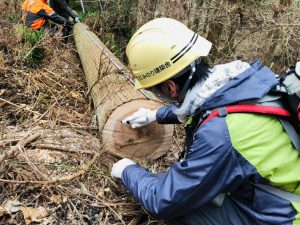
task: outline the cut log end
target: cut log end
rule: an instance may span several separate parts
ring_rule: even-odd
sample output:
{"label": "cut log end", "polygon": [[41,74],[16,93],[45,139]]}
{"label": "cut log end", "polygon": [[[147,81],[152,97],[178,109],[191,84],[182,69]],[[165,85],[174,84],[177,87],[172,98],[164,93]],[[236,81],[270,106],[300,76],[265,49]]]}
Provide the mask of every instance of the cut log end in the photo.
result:
{"label": "cut log end", "polygon": [[129,125],[125,125],[121,123],[122,120],[142,107],[150,109],[156,109],[162,106],[160,102],[142,99],[137,99],[124,104],[113,111],[106,123],[102,132],[102,140],[106,149],[113,154],[118,156],[139,160],[151,160],[156,159],[164,154],[169,150],[172,143],[173,127],[172,125],[161,125],[155,122],[140,128],[132,129]]}

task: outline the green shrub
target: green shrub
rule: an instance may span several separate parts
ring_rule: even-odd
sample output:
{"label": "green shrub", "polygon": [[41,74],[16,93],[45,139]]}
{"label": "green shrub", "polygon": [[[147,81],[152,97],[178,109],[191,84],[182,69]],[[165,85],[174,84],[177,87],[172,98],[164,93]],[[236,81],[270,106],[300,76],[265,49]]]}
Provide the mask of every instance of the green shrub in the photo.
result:
{"label": "green shrub", "polygon": [[35,68],[41,66],[39,65],[43,62],[44,54],[44,50],[41,44],[42,39],[45,34],[44,30],[43,29],[39,30],[33,30],[26,28],[25,27],[23,34],[23,44],[21,52],[21,58],[23,59],[26,66]]}
{"label": "green shrub", "polygon": [[12,21],[17,21],[19,19],[17,14],[15,13],[7,13],[5,16],[6,19]]}
{"label": "green shrub", "polygon": [[25,29],[24,36],[24,38],[25,42],[30,43],[32,45],[34,45],[41,41],[44,34],[45,34],[44,29],[37,30]]}

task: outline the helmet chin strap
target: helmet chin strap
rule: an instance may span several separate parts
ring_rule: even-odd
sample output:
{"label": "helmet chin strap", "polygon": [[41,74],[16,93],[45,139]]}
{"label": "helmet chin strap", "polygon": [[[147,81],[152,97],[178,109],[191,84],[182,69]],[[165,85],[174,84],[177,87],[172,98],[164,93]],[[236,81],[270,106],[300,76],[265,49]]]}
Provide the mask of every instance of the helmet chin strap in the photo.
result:
{"label": "helmet chin strap", "polygon": [[158,93],[154,93],[158,98],[171,104],[174,104],[175,106],[179,106],[182,102],[184,99],[185,95],[189,88],[191,81],[196,70],[196,60],[189,65],[191,71],[187,80],[182,88],[179,93],[177,99],[172,99],[164,96]]}
{"label": "helmet chin strap", "polygon": [[181,104],[184,99],[184,97],[189,88],[191,81],[196,70],[196,63],[194,60],[194,62],[190,64],[191,70],[190,74],[187,80],[182,88],[179,93],[176,101],[178,103],[174,105],[177,105]]}

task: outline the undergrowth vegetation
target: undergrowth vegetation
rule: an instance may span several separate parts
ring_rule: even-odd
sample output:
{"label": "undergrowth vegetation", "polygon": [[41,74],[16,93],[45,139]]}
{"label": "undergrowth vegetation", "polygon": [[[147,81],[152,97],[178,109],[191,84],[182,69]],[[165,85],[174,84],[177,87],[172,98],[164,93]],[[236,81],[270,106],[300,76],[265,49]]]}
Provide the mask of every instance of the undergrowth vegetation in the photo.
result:
{"label": "undergrowth vegetation", "polygon": [[18,26],[24,30],[19,30],[16,32],[21,32],[22,37],[23,45],[22,49],[20,53],[20,58],[25,61],[24,62],[26,66],[30,67],[35,68],[39,67],[42,63],[44,58],[44,50],[42,46],[41,47],[43,38],[46,34],[44,30],[45,29],[37,30],[31,30],[22,26]]}
{"label": "undergrowth vegetation", "polygon": [[95,3],[89,3],[85,4],[86,13],[83,13],[80,5],[78,5],[78,2],[73,3],[83,21],[91,27],[98,33],[102,40],[116,55],[118,57],[126,61],[124,51],[126,44],[130,38],[134,31],[135,27],[136,16],[136,11],[135,9],[137,1],[135,0],[100,0]]}

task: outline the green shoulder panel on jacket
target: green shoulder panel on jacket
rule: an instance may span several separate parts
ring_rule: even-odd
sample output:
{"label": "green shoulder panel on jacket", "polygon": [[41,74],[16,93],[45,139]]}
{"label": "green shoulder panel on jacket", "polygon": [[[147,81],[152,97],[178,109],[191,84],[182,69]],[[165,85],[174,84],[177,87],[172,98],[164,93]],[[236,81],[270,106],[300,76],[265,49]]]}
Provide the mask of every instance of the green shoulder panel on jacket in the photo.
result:
{"label": "green shoulder panel on jacket", "polygon": [[288,136],[284,130],[279,120],[275,116],[270,116],[246,113],[237,113],[233,114],[229,114],[226,119],[233,147],[250,163],[256,168],[259,174],[267,179],[270,183],[283,189],[300,195],[300,178],[299,174],[300,168],[300,158],[297,151],[292,144]]}
{"label": "green shoulder panel on jacket", "polygon": [[293,206],[296,211],[298,212],[293,222],[293,225],[300,225],[300,204],[298,203],[292,203]]}

